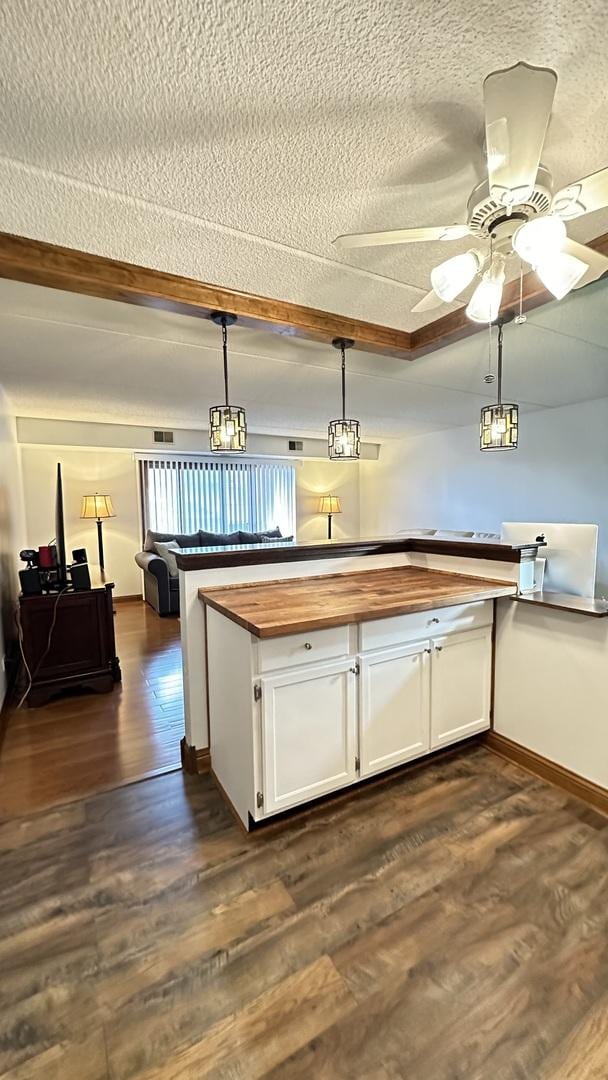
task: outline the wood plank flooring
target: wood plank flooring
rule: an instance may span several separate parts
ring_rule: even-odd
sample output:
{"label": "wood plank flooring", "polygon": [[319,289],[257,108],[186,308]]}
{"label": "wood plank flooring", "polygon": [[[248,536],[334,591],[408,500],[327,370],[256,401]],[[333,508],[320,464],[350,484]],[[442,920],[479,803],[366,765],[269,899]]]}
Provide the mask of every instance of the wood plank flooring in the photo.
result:
{"label": "wood plank flooring", "polygon": [[0,754],[0,820],[64,802],[180,766],[179,742],[184,732],[183,696],[179,622],[176,618],[161,619],[142,600],[116,604],[115,627],[123,680],[110,694],[81,693],[61,696],[39,708],[9,709]]}
{"label": "wood plank flooring", "polygon": [[608,1066],[608,818],[480,747],[467,747],[293,820],[275,832],[243,836],[208,777],[170,774],[0,825],[0,1075],[5,1080],[196,1080],[206,1077],[252,1080],[263,1077],[327,1080],[606,1080]]}

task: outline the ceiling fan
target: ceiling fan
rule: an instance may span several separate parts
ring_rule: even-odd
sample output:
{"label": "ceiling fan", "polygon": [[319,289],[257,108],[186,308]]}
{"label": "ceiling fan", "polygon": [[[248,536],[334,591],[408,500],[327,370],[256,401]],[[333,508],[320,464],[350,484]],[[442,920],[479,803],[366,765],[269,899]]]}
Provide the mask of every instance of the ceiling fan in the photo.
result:
{"label": "ceiling fan", "polygon": [[510,68],[492,73],[484,80],[485,126],[488,177],[474,188],[468,200],[466,223],[426,228],[410,228],[339,236],[334,242],[340,249],[430,241],[458,240],[470,235],[489,240],[489,251],[470,250],[442,262],[431,271],[432,289],[411,311],[422,312],[455,300],[476,277],[480,279],[465,312],[474,322],[492,322],[498,317],[508,261],[516,256],[532,266],[547,289],[558,299],[608,272],[608,258],[568,237],[565,222],[608,206],[608,166],[553,193],[551,173],[540,162],[558,77],[554,71],[520,62]]}

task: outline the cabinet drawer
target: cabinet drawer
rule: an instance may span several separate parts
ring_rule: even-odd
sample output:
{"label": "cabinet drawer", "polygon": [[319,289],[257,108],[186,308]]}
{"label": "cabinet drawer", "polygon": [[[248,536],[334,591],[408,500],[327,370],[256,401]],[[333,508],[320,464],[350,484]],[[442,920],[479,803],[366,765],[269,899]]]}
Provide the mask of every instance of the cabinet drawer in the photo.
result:
{"label": "cabinet drawer", "polygon": [[363,622],[360,626],[360,651],[366,651],[453,632],[458,632],[491,625],[493,617],[493,600],[486,600],[440,608],[377,620]]}
{"label": "cabinet drawer", "polygon": [[260,640],[258,644],[258,672],[263,673],[289,667],[332,659],[349,655],[350,627],[345,625],[325,629]]}

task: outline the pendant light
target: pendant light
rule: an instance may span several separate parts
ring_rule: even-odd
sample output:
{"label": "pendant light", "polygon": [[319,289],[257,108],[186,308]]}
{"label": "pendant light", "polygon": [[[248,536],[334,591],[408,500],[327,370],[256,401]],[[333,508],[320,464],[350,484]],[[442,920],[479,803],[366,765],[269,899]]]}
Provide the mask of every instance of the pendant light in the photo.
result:
{"label": "pendant light", "polygon": [[328,428],[328,452],[330,460],[339,460],[358,459],[360,455],[360,425],[359,421],[346,418],[345,392],[345,350],[355,344],[353,339],[337,338],[332,341],[333,347],[341,351],[342,418],[330,421]]}
{"label": "pendant light", "polygon": [[222,342],[224,373],[225,399],[225,405],[218,405],[210,407],[209,420],[210,450],[216,452],[244,452],[246,448],[246,439],[247,431],[245,410],[240,406],[230,406],[229,401],[228,374],[227,329],[237,321],[237,317],[233,314],[218,312],[212,312],[210,316],[211,320],[222,328]]}
{"label": "pendant light", "polygon": [[503,330],[504,320],[500,318],[497,322],[498,328],[498,353],[497,376],[498,400],[496,404],[481,409],[480,434],[480,451],[516,449],[518,444],[518,406],[512,403],[506,404],[502,402],[502,368]]}

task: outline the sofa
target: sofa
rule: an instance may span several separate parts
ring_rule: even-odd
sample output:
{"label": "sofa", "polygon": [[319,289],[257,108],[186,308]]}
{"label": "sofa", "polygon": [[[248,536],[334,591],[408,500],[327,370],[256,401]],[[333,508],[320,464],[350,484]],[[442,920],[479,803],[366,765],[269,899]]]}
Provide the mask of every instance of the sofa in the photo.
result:
{"label": "sofa", "polygon": [[283,537],[279,528],[263,532],[248,532],[241,530],[226,534],[213,533],[202,530],[189,534],[174,533],[170,534],[148,530],[144,541],[143,550],[135,555],[135,561],[143,571],[145,600],[161,616],[174,615],[179,614],[179,581],[175,553],[181,549],[242,544],[251,544],[294,539],[290,537]]}

